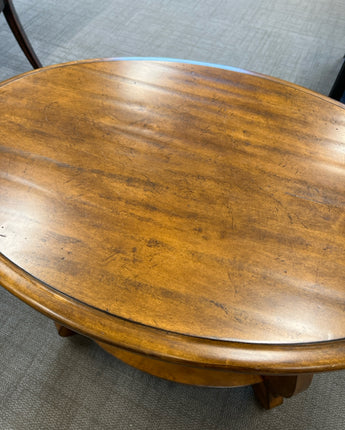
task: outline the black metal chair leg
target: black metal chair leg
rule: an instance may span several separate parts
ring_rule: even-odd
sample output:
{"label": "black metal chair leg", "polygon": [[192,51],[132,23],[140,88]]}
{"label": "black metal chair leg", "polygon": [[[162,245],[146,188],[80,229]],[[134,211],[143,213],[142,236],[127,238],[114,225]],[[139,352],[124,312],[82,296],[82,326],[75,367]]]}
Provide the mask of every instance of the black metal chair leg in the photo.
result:
{"label": "black metal chair leg", "polygon": [[34,68],[38,68],[42,67],[42,65],[35,53],[28,39],[20,22],[17,14],[13,5],[12,0],[4,0],[4,7],[3,12],[7,22],[21,48],[29,61]]}

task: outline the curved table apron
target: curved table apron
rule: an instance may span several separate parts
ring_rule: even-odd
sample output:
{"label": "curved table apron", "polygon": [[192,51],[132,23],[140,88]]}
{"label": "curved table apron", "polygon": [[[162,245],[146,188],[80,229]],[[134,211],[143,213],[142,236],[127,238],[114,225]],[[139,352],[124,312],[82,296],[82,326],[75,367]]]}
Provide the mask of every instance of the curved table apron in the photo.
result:
{"label": "curved table apron", "polygon": [[312,373],[345,368],[345,111],[340,103],[287,82],[226,67],[170,60],[111,59],[76,62],[41,69],[8,80],[0,86],[0,284],[12,293],[55,321],[61,335],[78,332],[97,341],[103,348],[132,365],[164,378],[200,385],[229,386],[252,384],[265,407],[272,407],[309,385]]}

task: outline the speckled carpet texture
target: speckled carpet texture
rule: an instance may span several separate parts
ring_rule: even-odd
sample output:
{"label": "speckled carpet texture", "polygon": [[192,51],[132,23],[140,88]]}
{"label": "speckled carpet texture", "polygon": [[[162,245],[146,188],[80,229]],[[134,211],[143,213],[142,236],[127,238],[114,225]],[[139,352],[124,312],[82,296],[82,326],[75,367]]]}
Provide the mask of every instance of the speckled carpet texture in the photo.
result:
{"label": "speckled carpet texture", "polygon": [[[310,388],[272,411],[265,411],[257,404],[250,387],[226,389],[200,388],[161,380],[132,368],[109,355],[89,340],[80,336],[64,339],[59,337],[52,322],[0,288],[0,430],[96,430],[100,429],[197,430],[343,430],[345,426],[345,371],[316,375]],[[43,65],[88,58],[141,56],[148,57],[167,57],[223,64],[263,73],[293,82],[323,94],[328,94],[339,70],[345,50],[345,0],[36,0],[13,0],[15,7],[30,40]],[[0,14],[0,81],[32,69],[14,38],[4,18]]]}

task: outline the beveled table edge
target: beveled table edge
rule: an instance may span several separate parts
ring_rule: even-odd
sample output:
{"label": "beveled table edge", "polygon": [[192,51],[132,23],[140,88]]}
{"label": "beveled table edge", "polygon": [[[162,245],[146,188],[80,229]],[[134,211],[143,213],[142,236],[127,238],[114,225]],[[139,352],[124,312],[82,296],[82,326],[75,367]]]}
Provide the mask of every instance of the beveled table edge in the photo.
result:
{"label": "beveled table edge", "polygon": [[75,65],[88,64],[103,62],[132,61],[160,62],[165,63],[176,63],[194,65],[225,70],[237,73],[240,73],[254,76],[260,78],[265,79],[299,90],[308,94],[322,99],[327,102],[337,106],[345,110],[345,105],[342,103],[327,96],[307,88],[282,79],[256,72],[251,71],[244,69],[231,66],[192,60],[163,57],[109,57],[107,58],[96,58],[76,60],[63,63],[52,64],[38,69],[34,69],[12,77],[0,82],[0,88],[15,81],[23,78],[29,75],[33,75],[39,73],[52,69],[71,66]]}
{"label": "beveled table edge", "polygon": [[345,369],[345,338],[335,341],[300,344],[265,344],[212,340],[173,333],[132,322],[106,313],[86,305],[57,291],[31,275],[16,265],[0,253],[0,283],[4,288],[27,304],[48,317],[74,331],[100,342],[164,361],[216,369],[224,369],[248,373],[274,375],[306,373],[312,373],[333,370]]}
{"label": "beveled table edge", "polygon": [[[101,342],[151,357],[170,362],[217,369],[225,369],[248,373],[263,374],[292,374],[345,369],[345,339],[301,344],[271,344],[222,341],[178,334],[147,326],[111,315],[80,302],[59,292],[52,287],[37,279],[16,265],[0,253],[0,284],[11,293],[35,309],[57,322],[79,333]],[[132,61],[164,62],[196,65],[252,75],[259,78],[270,80],[306,93],[344,109],[345,105],[326,96],[287,81],[261,74],[229,66],[179,59],[148,57],[115,57],[72,61],[65,63],[52,65],[30,71],[8,79],[0,83],[0,88],[25,77],[47,70],[62,67],[103,62]]]}

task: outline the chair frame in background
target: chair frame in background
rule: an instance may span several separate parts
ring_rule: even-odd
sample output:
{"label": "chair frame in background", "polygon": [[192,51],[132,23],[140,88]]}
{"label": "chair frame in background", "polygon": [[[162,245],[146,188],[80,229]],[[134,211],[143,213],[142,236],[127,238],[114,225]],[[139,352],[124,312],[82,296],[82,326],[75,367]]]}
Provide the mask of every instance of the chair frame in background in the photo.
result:
{"label": "chair frame in background", "polygon": [[27,58],[31,64],[35,69],[43,67],[37,56],[30,43],[22,26],[13,4],[11,0],[0,0],[0,12],[3,12],[6,20],[10,28],[21,48]]}
{"label": "chair frame in background", "polygon": [[344,97],[345,99],[345,55],[344,57],[344,61],[335,81],[329,94],[329,98],[330,97],[339,101],[341,101],[345,102]]}

